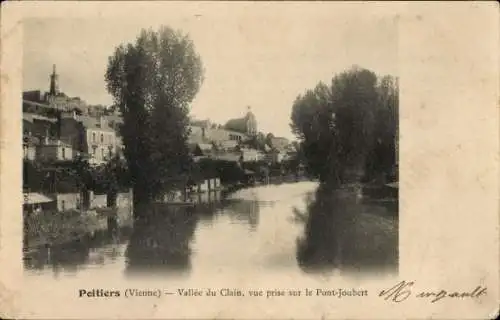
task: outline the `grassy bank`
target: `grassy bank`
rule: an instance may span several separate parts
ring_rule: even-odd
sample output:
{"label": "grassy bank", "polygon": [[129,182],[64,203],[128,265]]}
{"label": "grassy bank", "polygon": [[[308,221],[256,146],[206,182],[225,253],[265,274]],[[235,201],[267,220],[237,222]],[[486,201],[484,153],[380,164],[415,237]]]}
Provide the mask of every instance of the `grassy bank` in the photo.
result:
{"label": "grassy bank", "polygon": [[24,247],[34,247],[59,244],[82,238],[88,234],[99,229],[102,229],[104,217],[96,214],[91,214],[74,210],[62,212],[45,212],[24,217]]}

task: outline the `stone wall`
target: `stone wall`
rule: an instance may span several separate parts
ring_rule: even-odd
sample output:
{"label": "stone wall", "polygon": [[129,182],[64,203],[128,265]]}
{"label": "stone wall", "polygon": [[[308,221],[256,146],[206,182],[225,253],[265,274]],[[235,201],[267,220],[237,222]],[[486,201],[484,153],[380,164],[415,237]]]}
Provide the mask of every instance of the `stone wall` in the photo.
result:
{"label": "stone wall", "polygon": [[80,201],[80,197],[79,193],[60,193],[56,195],[57,206],[57,210],[59,211],[63,211],[79,209]]}
{"label": "stone wall", "polygon": [[92,192],[90,196],[90,208],[98,208],[107,207],[107,194],[97,195]]}

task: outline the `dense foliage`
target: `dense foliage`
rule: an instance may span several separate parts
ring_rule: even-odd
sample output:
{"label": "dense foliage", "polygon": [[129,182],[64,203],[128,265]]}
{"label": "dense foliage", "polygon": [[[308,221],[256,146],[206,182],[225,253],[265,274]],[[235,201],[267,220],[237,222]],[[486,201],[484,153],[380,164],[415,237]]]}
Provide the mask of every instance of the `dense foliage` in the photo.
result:
{"label": "dense foliage", "polygon": [[35,192],[56,193],[75,193],[80,192],[93,191],[98,194],[114,194],[118,192],[127,190],[130,186],[129,183],[128,170],[125,163],[120,157],[116,156],[105,164],[97,167],[92,167],[85,158],[78,156],[74,160],[70,161],[59,162],[51,164],[32,161],[24,160],[23,165],[23,179],[25,191]]}
{"label": "dense foliage", "polygon": [[376,74],[368,70],[355,67],[347,71],[335,76],[329,86],[321,82],[314,88],[297,97],[292,107],[291,122],[291,128],[301,142],[300,146],[307,164],[307,168],[310,173],[319,178],[322,183],[337,185],[348,180],[363,178],[369,180],[382,176],[388,175],[395,164],[394,142],[398,120],[398,94],[397,81],[389,76],[379,79]]}
{"label": "dense foliage", "polygon": [[201,60],[188,36],[167,27],[161,27],[158,32],[150,30],[143,30],[135,42],[117,47],[114,53],[109,59],[106,75],[107,89],[112,95],[123,117],[124,122],[120,129],[125,148],[124,153],[128,165],[131,183],[134,189],[134,204],[148,203],[170,189],[175,188],[181,183],[185,183],[191,162],[187,145],[188,132],[188,104],[193,100],[201,85],[203,78],[203,69]]}

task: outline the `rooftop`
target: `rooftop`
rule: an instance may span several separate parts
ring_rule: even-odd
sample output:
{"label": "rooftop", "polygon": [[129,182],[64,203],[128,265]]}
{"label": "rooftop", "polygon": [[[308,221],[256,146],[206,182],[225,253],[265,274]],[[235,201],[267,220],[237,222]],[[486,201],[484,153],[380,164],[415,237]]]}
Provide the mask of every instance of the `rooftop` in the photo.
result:
{"label": "rooftop", "polygon": [[100,119],[89,116],[83,115],[79,117],[79,119],[85,128],[92,129],[96,129],[104,131],[110,131],[114,132],[114,130],[108,125],[107,121],[101,121]]}
{"label": "rooftop", "polygon": [[28,113],[23,113],[23,120],[30,122],[34,122],[35,120],[42,121],[46,121],[54,123],[58,122],[57,121],[57,119],[44,116],[36,114]]}

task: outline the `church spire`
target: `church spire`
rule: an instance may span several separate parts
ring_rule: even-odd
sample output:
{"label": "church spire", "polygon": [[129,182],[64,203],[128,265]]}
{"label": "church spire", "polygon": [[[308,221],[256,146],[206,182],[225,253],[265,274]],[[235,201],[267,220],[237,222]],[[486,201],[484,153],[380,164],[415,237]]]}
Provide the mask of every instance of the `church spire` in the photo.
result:
{"label": "church spire", "polygon": [[53,67],[53,71],[51,75],[50,76],[50,87],[49,94],[53,96],[55,96],[59,94],[58,76],[56,72],[56,66],[54,63]]}

